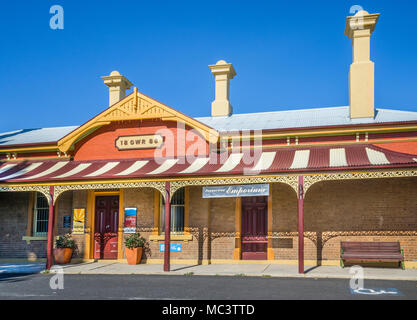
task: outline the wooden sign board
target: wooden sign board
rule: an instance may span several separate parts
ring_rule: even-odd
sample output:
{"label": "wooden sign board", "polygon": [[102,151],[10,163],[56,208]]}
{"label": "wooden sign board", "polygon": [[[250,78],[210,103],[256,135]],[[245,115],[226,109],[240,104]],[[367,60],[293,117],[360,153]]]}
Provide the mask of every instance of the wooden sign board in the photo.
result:
{"label": "wooden sign board", "polygon": [[235,197],[239,197],[262,196],[269,196],[269,184],[252,184],[250,185],[243,185],[221,186],[213,186],[203,187],[202,192],[202,198],[214,198]]}

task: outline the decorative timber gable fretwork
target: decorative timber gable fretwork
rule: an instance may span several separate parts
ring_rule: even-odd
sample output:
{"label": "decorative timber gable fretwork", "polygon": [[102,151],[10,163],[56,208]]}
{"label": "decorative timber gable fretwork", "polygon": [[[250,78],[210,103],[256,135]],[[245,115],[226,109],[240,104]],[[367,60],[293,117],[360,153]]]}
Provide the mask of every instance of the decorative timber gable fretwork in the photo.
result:
{"label": "decorative timber gable fretwork", "polygon": [[58,141],[58,147],[61,152],[67,152],[76,142],[90,134],[94,131],[101,127],[117,121],[141,120],[152,119],[160,119],[163,121],[173,121],[182,123],[198,131],[205,139],[211,143],[217,143],[219,135],[217,131],[192,118],[185,115],[145,95],[140,93],[134,87],[134,92],[110,107],[95,117],[67,135]]}

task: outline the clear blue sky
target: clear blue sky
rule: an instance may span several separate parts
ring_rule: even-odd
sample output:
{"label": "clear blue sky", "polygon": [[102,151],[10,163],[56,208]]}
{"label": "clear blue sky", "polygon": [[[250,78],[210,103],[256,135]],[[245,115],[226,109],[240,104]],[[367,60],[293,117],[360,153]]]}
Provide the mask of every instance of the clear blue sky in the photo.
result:
{"label": "clear blue sky", "polygon": [[[0,8],[1,49],[0,54],[0,84],[1,132],[17,129],[76,125],[80,125],[108,106],[108,92],[100,77],[117,69],[137,86],[140,91],[191,116],[209,116],[214,93],[214,80],[208,66],[223,58],[234,65],[238,75],[231,81],[231,100],[235,113],[239,113],[348,105],[348,69],[351,62],[351,41],[344,34],[345,20],[351,6],[357,4],[371,13],[381,13],[380,19],[372,38],[371,57],[376,66],[375,95],[376,107],[417,111],[417,0],[387,1],[247,1],[243,0],[203,1],[104,1],[46,0],[22,1],[1,1]],[[49,26],[50,14],[49,9],[54,3],[64,7],[64,30],[52,30]]]}

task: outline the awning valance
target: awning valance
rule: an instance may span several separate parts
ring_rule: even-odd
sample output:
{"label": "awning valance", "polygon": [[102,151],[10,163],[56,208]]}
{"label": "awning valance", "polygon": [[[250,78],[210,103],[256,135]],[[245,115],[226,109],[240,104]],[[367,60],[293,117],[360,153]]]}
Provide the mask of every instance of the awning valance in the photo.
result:
{"label": "awning valance", "polygon": [[306,171],[350,170],[370,168],[417,167],[417,155],[405,154],[384,149],[373,145],[362,144],[343,146],[282,148],[254,151],[225,152],[204,157],[139,159],[119,160],[73,161],[66,160],[8,161],[0,165],[0,183],[24,183],[92,180],[109,179],[126,179],[164,177],[208,176],[215,175],[253,175],[269,173],[278,173]]}

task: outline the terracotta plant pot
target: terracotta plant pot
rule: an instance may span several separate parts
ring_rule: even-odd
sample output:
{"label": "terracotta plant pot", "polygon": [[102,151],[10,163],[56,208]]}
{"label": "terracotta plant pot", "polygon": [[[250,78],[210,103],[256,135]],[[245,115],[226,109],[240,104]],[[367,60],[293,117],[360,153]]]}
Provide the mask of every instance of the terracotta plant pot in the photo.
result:
{"label": "terracotta plant pot", "polygon": [[139,248],[128,249],[130,248],[125,248],[125,254],[129,265],[135,265],[140,263],[142,255],[143,249],[142,247],[137,247]]}
{"label": "terracotta plant pot", "polygon": [[56,264],[66,264],[70,262],[72,257],[73,249],[71,248],[55,248],[54,251],[54,259]]}

